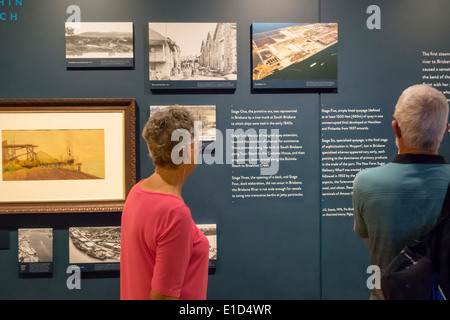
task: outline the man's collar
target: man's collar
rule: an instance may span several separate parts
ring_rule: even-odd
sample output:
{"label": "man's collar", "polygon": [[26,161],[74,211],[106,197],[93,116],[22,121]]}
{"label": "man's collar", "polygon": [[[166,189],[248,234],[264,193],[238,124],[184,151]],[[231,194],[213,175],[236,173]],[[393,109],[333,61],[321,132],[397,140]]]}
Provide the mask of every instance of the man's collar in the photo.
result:
{"label": "man's collar", "polygon": [[419,163],[424,164],[445,164],[447,163],[444,157],[440,155],[418,154],[397,154],[393,160],[391,161],[395,163],[406,164],[415,164]]}

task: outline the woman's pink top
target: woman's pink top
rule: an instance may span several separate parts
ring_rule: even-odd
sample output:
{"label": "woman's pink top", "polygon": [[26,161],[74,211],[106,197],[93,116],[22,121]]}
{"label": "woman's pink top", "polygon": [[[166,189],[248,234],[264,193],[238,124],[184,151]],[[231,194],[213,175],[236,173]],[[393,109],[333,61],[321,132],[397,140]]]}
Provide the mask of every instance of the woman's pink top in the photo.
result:
{"label": "woman's pink top", "polygon": [[198,229],[193,220],[189,209],[181,198],[171,194],[154,192],[143,189],[138,182],[132,189],[128,195],[122,216],[121,235],[120,279],[121,291],[121,299],[149,299],[151,290],[163,295],[178,297],[183,300],[202,300],[206,298],[209,256],[209,242],[202,232]]}

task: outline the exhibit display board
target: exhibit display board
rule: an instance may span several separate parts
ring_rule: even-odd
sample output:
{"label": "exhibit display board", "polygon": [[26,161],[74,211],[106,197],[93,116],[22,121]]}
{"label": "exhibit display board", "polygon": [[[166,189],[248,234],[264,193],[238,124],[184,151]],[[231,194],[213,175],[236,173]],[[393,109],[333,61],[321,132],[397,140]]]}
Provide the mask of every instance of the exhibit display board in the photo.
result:
{"label": "exhibit display board", "polygon": [[[115,164],[115,156],[135,152],[135,161],[126,161],[126,173],[134,172],[136,182],[147,177],[155,171],[140,133],[152,112],[173,104],[192,109],[201,126],[198,132],[201,144],[200,162],[183,187],[183,196],[195,222],[211,241],[207,299],[367,299],[371,293],[368,284],[369,253],[366,243],[353,233],[352,182],[358,171],[389,162],[397,152],[391,124],[395,103],[403,90],[413,84],[426,83],[441,90],[450,100],[450,28],[448,0],[389,0],[373,2],[364,0],[288,0],[275,4],[267,0],[177,0],[81,1],[74,5],[69,1],[23,0],[0,3],[0,99],[135,99],[135,121],[126,120],[125,126],[135,124],[134,139],[118,137],[116,150],[108,132],[122,132],[123,120],[114,118],[107,123],[118,123],[106,132],[102,161]],[[116,299],[120,298],[118,251],[121,215],[117,210],[49,212],[22,209],[20,214],[9,212],[0,215],[0,299]],[[19,142],[19,131],[41,128],[19,123],[24,114],[1,116],[7,128],[1,128],[3,169],[12,161],[7,149],[18,144],[38,145],[40,140]],[[18,181],[6,181],[7,170],[2,170],[2,202],[34,194],[31,180],[27,195],[8,194]],[[81,278],[81,289],[67,283],[76,265],[90,275]],[[86,128],[93,131],[112,116],[105,112]],[[450,161],[450,139],[448,135],[441,146],[441,154]],[[51,259],[38,266],[36,260],[51,245]],[[102,182],[110,173],[108,165],[94,175]],[[32,255],[24,266],[22,251]],[[56,129],[81,129],[67,124]],[[81,123],[83,114],[73,119]]]}
{"label": "exhibit display board", "polygon": [[65,27],[67,68],[104,68],[133,67],[134,57],[133,42],[134,44],[133,29],[133,23],[81,22],[66,22]]}

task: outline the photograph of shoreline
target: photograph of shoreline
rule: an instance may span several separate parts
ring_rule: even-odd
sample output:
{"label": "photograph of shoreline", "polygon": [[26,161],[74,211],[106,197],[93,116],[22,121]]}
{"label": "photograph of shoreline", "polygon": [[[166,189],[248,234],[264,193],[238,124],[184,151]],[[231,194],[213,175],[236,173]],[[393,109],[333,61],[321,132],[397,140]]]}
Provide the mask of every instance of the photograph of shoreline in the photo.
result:
{"label": "photograph of shoreline", "polygon": [[18,263],[28,263],[49,262],[53,262],[53,229],[49,228],[44,228],[40,229],[18,229]]}
{"label": "photograph of shoreline", "polygon": [[252,26],[252,55],[253,67],[252,78],[254,81],[263,80],[317,80],[324,79],[328,80],[337,79],[338,31],[338,23],[255,23]]}
{"label": "photograph of shoreline", "polygon": [[2,181],[49,180],[105,179],[105,138],[103,129],[88,129],[84,130],[71,129],[67,130],[1,130],[2,144]]}
{"label": "photograph of shoreline", "polygon": [[130,22],[117,22],[113,23],[101,22],[88,22],[72,23],[66,22],[65,26],[66,44],[66,59],[72,59],[95,58],[106,58],[110,59],[119,58],[134,58],[133,47],[133,24]]}

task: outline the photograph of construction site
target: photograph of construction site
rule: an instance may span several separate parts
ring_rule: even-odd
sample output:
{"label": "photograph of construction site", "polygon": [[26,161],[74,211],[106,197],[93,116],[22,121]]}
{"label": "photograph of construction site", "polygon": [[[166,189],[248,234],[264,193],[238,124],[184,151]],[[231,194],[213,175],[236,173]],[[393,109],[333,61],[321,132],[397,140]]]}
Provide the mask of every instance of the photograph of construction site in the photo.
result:
{"label": "photograph of construction site", "polygon": [[278,81],[282,80],[286,83],[293,83],[304,87],[315,86],[333,87],[336,83],[337,78],[338,54],[338,23],[254,23],[252,27],[252,61],[253,67],[252,78],[255,85],[269,86],[272,81]]}
{"label": "photograph of construction site", "polygon": [[1,130],[2,146],[2,181],[47,180],[68,180],[91,179],[105,179],[105,144],[104,129],[72,129],[68,130]]}

